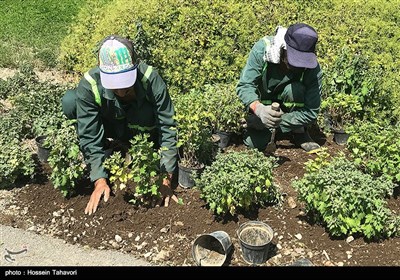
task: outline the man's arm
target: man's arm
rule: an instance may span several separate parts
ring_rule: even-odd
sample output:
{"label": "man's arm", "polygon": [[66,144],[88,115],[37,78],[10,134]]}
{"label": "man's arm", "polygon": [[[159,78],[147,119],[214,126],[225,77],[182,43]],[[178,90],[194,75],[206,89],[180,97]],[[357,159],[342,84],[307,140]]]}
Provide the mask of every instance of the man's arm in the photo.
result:
{"label": "man's arm", "polygon": [[260,99],[257,93],[257,88],[261,78],[264,65],[263,57],[265,48],[265,41],[262,39],[255,44],[249,54],[246,64],[241,73],[239,81],[236,88],[237,93],[240,99],[246,107],[247,111],[250,107],[254,111],[253,107],[256,105],[249,106],[254,102]]}
{"label": "man's arm", "polygon": [[93,182],[100,178],[108,178],[108,175],[102,165],[105,155],[103,147],[104,147],[104,130],[100,115],[100,110],[99,105],[95,102],[95,98],[90,85],[86,80],[82,79],[77,88],[77,117],[78,133],[80,144],[80,146],[86,162],[90,168],[90,180]]}
{"label": "man's arm", "polygon": [[176,123],[174,119],[174,107],[165,83],[157,71],[153,71],[150,80],[152,91],[154,95],[155,103],[156,124],[159,134],[159,142],[162,149],[161,154],[160,168],[162,172],[174,173],[177,163],[177,154]]}

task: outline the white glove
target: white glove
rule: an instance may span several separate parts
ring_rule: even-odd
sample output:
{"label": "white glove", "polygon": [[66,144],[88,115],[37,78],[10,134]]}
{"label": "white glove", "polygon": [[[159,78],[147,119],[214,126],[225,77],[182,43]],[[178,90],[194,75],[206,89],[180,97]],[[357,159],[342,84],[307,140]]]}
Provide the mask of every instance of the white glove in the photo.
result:
{"label": "white glove", "polygon": [[283,114],[282,110],[276,111],[271,108],[271,105],[266,106],[259,102],[256,106],[254,113],[259,117],[264,125],[269,128],[278,127],[281,121],[281,117]]}

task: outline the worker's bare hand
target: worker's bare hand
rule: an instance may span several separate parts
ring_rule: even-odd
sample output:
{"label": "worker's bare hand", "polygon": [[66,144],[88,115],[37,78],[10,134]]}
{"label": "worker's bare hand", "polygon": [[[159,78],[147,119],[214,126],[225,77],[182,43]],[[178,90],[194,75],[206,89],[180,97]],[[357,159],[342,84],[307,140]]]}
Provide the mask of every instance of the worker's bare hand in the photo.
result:
{"label": "worker's bare hand", "polygon": [[93,213],[95,213],[99,204],[101,198],[104,194],[104,202],[107,202],[109,198],[110,194],[110,188],[107,183],[106,179],[102,178],[99,178],[95,183],[94,190],[91,195],[90,199],[87,205],[85,210],[85,214],[89,214],[90,215]]}
{"label": "worker's bare hand", "polygon": [[168,178],[164,178],[159,190],[162,196],[162,197],[157,203],[158,206],[162,206],[168,207],[171,199],[177,203],[179,203],[179,201],[177,197],[173,192],[172,188],[171,187],[171,181],[172,175],[170,174],[166,177]]}

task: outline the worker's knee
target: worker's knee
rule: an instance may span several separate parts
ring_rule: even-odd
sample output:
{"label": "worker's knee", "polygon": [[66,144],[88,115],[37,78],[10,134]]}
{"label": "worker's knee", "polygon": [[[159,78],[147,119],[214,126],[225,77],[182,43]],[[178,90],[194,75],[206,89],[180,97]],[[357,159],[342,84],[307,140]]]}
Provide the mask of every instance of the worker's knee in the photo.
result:
{"label": "worker's knee", "polygon": [[258,130],[254,129],[247,129],[244,134],[244,138],[243,140],[245,145],[251,148],[257,149],[260,151],[264,151],[266,148],[269,142],[271,137],[271,133],[269,129]]}
{"label": "worker's knee", "polygon": [[68,89],[62,98],[62,106],[63,112],[68,119],[76,119],[76,90],[74,89]]}

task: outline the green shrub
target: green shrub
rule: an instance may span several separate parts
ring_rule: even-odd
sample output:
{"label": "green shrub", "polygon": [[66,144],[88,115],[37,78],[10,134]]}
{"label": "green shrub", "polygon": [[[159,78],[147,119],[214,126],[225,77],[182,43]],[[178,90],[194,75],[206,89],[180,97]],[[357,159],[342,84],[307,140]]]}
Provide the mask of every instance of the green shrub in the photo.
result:
{"label": "green shrub", "polygon": [[382,114],[376,113],[383,111],[391,105],[390,97],[387,93],[378,90],[378,82],[381,78],[383,73],[381,69],[371,67],[370,59],[362,54],[355,54],[350,51],[349,47],[344,47],[341,51],[331,67],[325,71],[326,78],[323,84],[321,111],[336,119],[335,124],[342,127],[344,123],[351,124],[357,119],[362,119],[369,120],[378,118],[382,118]]}
{"label": "green shrub", "polygon": [[151,205],[152,200],[161,198],[161,194],[159,188],[165,176],[160,173],[160,153],[153,149],[154,143],[148,140],[149,134],[139,134],[130,140],[130,147],[126,157],[122,157],[121,152],[114,152],[110,157],[105,160],[104,165],[105,168],[110,171],[110,182],[114,184],[114,188],[121,190],[127,188],[127,193],[133,198],[129,201],[137,205]]}
{"label": "green shrub", "polygon": [[15,76],[1,83],[0,84],[0,94],[12,104],[11,114],[17,117],[21,127],[24,128],[25,137],[32,138],[41,135],[46,134],[47,130],[51,130],[60,127],[63,113],[61,106],[61,98],[66,89],[66,86],[51,83],[46,81],[40,82],[31,65],[24,65]]}
{"label": "green shrub", "polygon": [[175,117],[177,124],[177,136],[178,140],[177,144],[180,149],[179,152],[179,162],[186,167],[200,167],[205,164],[209,164],[212,160],[214,152],[212,138],[212,128],[210,122],[212,116],[205,108],[206,103],[204,102],[203,97],[199,91],[193,90],[184,95],[176,96],[174,99],[175,113],[174,119]]}
{"label": "green shrub", "polygon": [[210,209],[218,215],[224,215],[228,213],[233,215],[242,210],[247,210],[251,207],[260,206],[264,206],[268,203],[275,203],[280,202],[280,194],[277,187],[273,182],[272,171],[276,164],[276,159],[271,157],[265,157],[264,154],[256,150],[237,151],[229,151],[225,153],[219,153],[212,165],[205,168],[200,177],[195,179],[195,185],[201,192],[201,198],[205,200]]}
{"label": "green shrub", "polygon": [[[233,0],[203,0],[199,1],[181,0],[158,1],[154,0],[115,0],[101,11],[93,11],[98,15],[98,19],[79,22],[80,26],[74,27],[74,35],[66,38],[62,44],[63,55],[61,59],[64,66],[72,66],[74,71],[84,72],[96,63],[96,57],[92,51],[95,45],[108,34],[117,33],[124,36],[129,36],[137,42],[138,48],[149,49],[149,56],[144,58],[159,68],[168,85],[181,91],[186,91],[192,88],[199,89],[204,83],[227,82],[236,81],[245,62],[245,57],[249,51],[252,44],[263,35],[258,29],[259,25],[252,7],[241,1]],[[144,38],[136,36],[138,32],[138,25]]]}
{"label": "green shrub", "polygon": [[51,167],[52,171],[50,178],[55,188],[60,190],[64,197],[75,192],[75,187],[78,181],[84,178],[85,172],[85,165],[82,153],[80,152],[79,145],[79,141],[77,137],[75,126],[76,120],[66,120],[65,117],[60,129],[57,129],[50,131],[45,141],[44,146],[50,149],[50,152],[48,160],[49,166]]}
{"label": "green shrub", "polygon": [[329,232],[332,236],[346,236],[354,234],[359,234],[364,236],[368,239],[392,236],[399,230],[400,221],[399,217],[395,217],[388,208],[385,200],[385,196],[393,192],[393,184],[386,178],[382,177],[375,179],[371,176],[360,171],[355,164],[342,155],[335,158],[328,164],[320,164],[317,169],[311,160],[308,162],[306,168],[307,172],[302,179],[293,182],[293,186],[298,192],[298,196],[299,200],[305,202],[306,210],[314,217],[316,221],[324,224]]}
{"label": "green shrub", "polygon": [[205,110],[209,112],[211,125],[215,131],[220,131],[238,133],[241,131],[241,121],[245,116],[245,107],[238,97],[235,90],[236,83],[230,83],[232,84],[227,84],[205,85],[204,90],[201,95],[205,108]]}
{"label": "green shrub", "polygon": [[1,148],[0,159],[0,188],[10,188],[16,181],[24,176],[29,176],[32,178],[34,174],[35,165],[34,161],[32,157],[32,151],[29,146],[26,142],[22,142],[15,138],[11,137],[7,134],[0,133],[0,144]]}
{"label": "green shrub", "polygon": [[[67,70],[75,70],[82,73],[86,72],[90,68],[96,64],[96,57],[95,52],[97,43],[102,39],[103,34],[94,39],[92,37],[96,32],[100,20],[106,17],[107,13],[113,13],[113,7],[104,7],[109,3],[115,2],[112,0],[86,0],[85,3],[81,8],[73,23],[69,29],[68,35],[64,37],[61,43],[60,50],[59,59],[61,67]],[[104,36],[109,35],[108,32],[113,33],[110,29]]]}
{"label": "green shrub", "polygon": [[378,123],[368,122],[359,122],[349,129],[350,136],[347,143],[347,147],[351,152],[356,162],[362,165],[365,170],[374,176],[386,175],[394,182],[400,182],[400,127],[395,125],[390,125],[389,122],[382,121]]}

